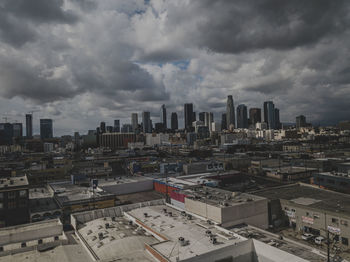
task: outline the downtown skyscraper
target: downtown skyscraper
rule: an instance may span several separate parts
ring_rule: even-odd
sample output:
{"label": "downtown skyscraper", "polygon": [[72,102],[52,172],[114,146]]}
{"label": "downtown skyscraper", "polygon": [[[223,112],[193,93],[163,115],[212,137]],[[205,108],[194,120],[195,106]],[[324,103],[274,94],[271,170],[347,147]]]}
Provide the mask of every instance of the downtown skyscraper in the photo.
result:
{"label": "downtown skyscraper", "polygon": [[184,120],[185,128],[187,131],[191,131],[192,129],[192,124],[194,120],[193,105],[192,103],[187,103],[185,104],[184,105]]}
{"label": "downtown skyscraper", "polygon": [[271,101],[268,101],[264,102],[264,121],[267,125],[267,128],[270,129],[275,129],[275,107],[273,102]]}
{"label": "downtown skyscraper", "polygon": [[235,126],[235,116],[234,103],[232,95],[229,95],[227,98],[226,116],[227,120],[226,121],[227,126],[226,129],[230,129],[230,127],[232,124],[234,128]]}
{"label": "downtown skyscraper", "polygon": [[131,122],[132,128],[134,132],[137,130],[138,126],[138,114],[136,113],[132,113],[131,116]]}
{"label": "downtown skyscraper", "polygon": [[52,119],[40,119],[40,133],[41,139],[48,139],[53,138],[53,123]]}
{"label": "downtown skyscraper", "polygon": [[250,108],[249,111],[249,120],[251,125],[255,126],[255,124],[259,122],[260,124],[261,122],[261,109],[259,108]]}
{"label": "downtown skyscraper", "polygon": [[240,104],[237,108],[237,128],[248,128],[248,123],[247,110],[247,106],[243,104]]}
{"label": "downtown skyscraper", "polygon": [[163,125],[163,129],[166,130],[167,128],[167,117],[166,108],[164,104],[161,106],[160,113],[160,121]]}
{"label": "downtown skyscraper", "polygon": [[152,125],[150,117],[150,112],[143,112],[142,115],[143,132],[144,133],[151,133],[152,131]]}
{"label": "downtown skyscraper", "polygon": [[26,114],[26,137],[28,138],[32,138],[33,136],[33,114]]}
{"label": "downtown skyscraper", "polygon": [[171,117],[171,129],[174,131],[178,129],[178,117],[176,112],[172,112]]}

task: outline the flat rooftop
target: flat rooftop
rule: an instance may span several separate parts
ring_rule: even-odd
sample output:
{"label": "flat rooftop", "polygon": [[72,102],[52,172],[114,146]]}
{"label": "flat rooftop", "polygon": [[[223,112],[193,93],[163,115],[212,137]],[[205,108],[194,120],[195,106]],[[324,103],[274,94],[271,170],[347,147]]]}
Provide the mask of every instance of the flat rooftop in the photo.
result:
{"label": "flat rooftop", "polygon": [[87,200],[100,198],[103,197],[111,197],[114,195],[105,191],[100,188],[93,190],[92,187],[85,187],[71,184],[71,183],[72,182],[68,181],[67,182],[53,183],[49,183],[50,186],[53,190],[55,194],[55,198],[62,204],[68,202]]}
{"label": "flat rooftop", "polygon": [[[127,213],[141,222],[148,227],[151,228],[167,239],[169,241],[164,241],[153,244],[151,247],[171,261],[177,261],[178,258],[182,260],[204,254],[209,252],[236,244],[247,240],[247,239],[238,235],[233,232],[229,232],[222,230],[218,227],[203,220],[198,219],[194,217],[190,220],[183,216],[181,214],[178,210],[162,205],[160,206],[151,206],[132,210]],[[215,244],[210,243],[210,238],[206,234],[206,230],[210,230],[212,235],[214,235],[217,239],[217,243]],[[183,237],[187,245],[181,246],[179,243],[179,238]],[[172,213],[170,217],[168,211]],[[163,212],[166,208],[167,213]],[[147,216],[143,215],[147,212]]]}
{"label": "flat rooftop", "polygon": [[144,252],[144,244],[153,244],[159,242],[158,240],[151,235],[134,224],[130,224],[128,219],[121,217],[115,217],[113,218],[109,217],[107,218],[101,218],[87,222],[83,228],[79,229],[80,234],[84,238],[88,245],[98,257],[101,260],[108,260],[110,259],[120,261],[153,261],[150,255]]}
{"label": "flat rooftop", "polygon": [[0,189],[15,187],[28,186],[29,184],[26,176],[16,176],[12,177],[13,176],[6,178],[1,178],[0,181]]}
{"label": "flat rooftop", "polygon": [[38,187],[30,189],[29,190],[29,199],[35,199],[46,198],[53,197],[53,195],[54,195],[52,191],[48,190],[48,188],[44,187]]}
{"label": "flat rooftop", "polygon": [[149,181],[154,179],[142,176],[118,176],[120,177],[115,177],[107,179],[98,179],[98,186],[101,187],[116,185],[121,184],[135,183],[143,181]]}
{"label": "flat rooftop", "polygon": [[219,205],[224,206],[229,206],[240,205],[244,204],[248,202],[252,202],[266,199],[263,197],[246,193],[234,192],[224,190],[216,188],[206,187],[194,187],[194,188],[180,191],[184,194],[189,198],[206,203],[217,206]]}
{"label": "flat rooftop", "polygon": [[300,183],[286,186],[278,187],[271,188],[253,192],[253,194],[270,199],[282,199],[291,201],[302,205],[307,206],[318,209],[332,212],[336,212],[340,214],[349,215],[350,211],[350,195],[344,194],[322,189],[308,185]]}
{"label": "flat rooftop", "polygon": [[299,244],[294,241],[290,241],[285,237],[281,240],[278,236],[269,232],[247,225],[242,225],[230,228],[230,230],[244,237],[249,238],[255,239],[283,251],[294,255],[311,262],[315,262],[326,261],[326,257],[318,252],[320,251],[313,248],[303,244]]}

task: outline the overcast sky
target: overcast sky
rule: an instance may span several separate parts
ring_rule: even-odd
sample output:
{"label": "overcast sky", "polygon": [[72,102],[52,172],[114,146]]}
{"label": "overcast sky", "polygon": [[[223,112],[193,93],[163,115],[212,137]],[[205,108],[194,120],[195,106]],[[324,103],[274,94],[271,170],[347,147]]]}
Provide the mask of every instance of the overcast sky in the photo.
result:
{"label": "overcast sky", "polygon": [[112,125],[113,119],[121,119],[121,123],[129,123],[131,112],[151,111],[153,122],[159,122],[159,110],[162,103],[167,106],[168,118],[173,111],[178,112],[182,127],[183,103],[194,102],[195,111],[211,111],[215,113],[215,121],[225,111],[226,95],[233,95],[235,105],[243,103],[250,107],[261,107],[264,101],[273,100],[280,113],[282,122],[294,122],[296,115],[303,114],[314,123],[333,124],[341,120],[350,119],[350,1],[318,0],[267,0],[252,1],[246,0],[157,0],[151,1],[129,0],[0,0],[0,107],[1,117],[7,116],[10,120],[24,122],[24,114],[34,110],[34,129],[38,130],[39,118],[46,117],[54,119],[54,135],[70,134],[77,130],[84,134],[89,129],[94,129],[102,120]]}

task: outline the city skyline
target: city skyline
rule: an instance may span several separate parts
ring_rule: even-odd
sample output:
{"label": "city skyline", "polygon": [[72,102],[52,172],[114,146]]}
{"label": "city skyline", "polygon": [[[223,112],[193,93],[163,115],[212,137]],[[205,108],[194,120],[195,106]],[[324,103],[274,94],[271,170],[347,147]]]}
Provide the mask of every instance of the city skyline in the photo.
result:
{"label": "city skyline", "polygon": [[[20,1],[17,6],[6,0],[0,12],[3,20],[0,24],[0,107],[1,117],[7,117],[10,122],[20,121],[24,124],[23,115],[34,110],[33,133],[38,133],[38,118],[50,118],[55,120],[55,131],[58,135],[84,131],[104,120],[112,125],[114,119],[120,119],[121,123],[130,123],[131,112],[149,111],[152,119],[157,115],[162,104],[167,105],[168,119],[171,112],[177,112],[180,128],[183,123],[182,107],[184,103],[193,103],[196,112],[213,112],[217,120],[225,110],[226,95],[233,94],[235,105],[244,104],[249,108],[260,107],[263,101],[274,101],[281,113],[281,122],[294,122],[297,115],[305,114],[311,123],[334,124],[350,118],[348,104],[350,99],[348,69],[349,43],[349,2],[310,1],[306,4],[291,2],[280,4],[270,1],[262,1],[258,6],[248,1],[217,1],[217,5],[207,1],[165,1],[160,4],[155,1],[131,1],[126,4],[120,1],[81,2],[69,0],[56,2],[51,5],[44,5],[39,1],[28,5]],[[271,14],[271,3],[275,7]],[[277,24],[281,30],[274,30]],[[39,14],[37,5],[41,5]]]}

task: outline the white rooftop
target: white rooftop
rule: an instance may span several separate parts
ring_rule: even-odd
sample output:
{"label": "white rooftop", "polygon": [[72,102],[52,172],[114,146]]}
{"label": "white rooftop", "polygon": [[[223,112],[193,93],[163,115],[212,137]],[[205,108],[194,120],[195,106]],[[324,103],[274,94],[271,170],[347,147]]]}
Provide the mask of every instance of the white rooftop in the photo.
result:
{"label": "white rooftop", "polygon": [[[132,210],[127,213],[162,235],[169,240],[157,243],[151,246],[157,251],[171,261],[177,261],[178,258],[182,260],[206,253],[245,241],[247,239],[232,232],[226,231],[197,218],[193,217],[190,221],[177,210],[164,206],[151,206]],[[217,238],[217,244],[210,243],[210,237],[206,235],[206,230],[210,230],[212,234]],[[183,237],[187,244],[184,246],[179,245],[179,237]],[[165,208],[173,214],[170,216],[165,214],[163,210]],[[143,213],[148,213],[146,218]]]}

